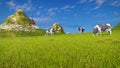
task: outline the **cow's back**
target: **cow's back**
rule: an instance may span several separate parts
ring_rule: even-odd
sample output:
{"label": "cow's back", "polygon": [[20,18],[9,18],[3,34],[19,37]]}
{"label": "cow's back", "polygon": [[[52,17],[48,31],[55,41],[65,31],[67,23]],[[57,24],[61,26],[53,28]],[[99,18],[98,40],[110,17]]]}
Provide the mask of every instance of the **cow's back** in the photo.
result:
{"label": "cow's back", "polygon": [[99,24],[99,28],[100,27],[102,31],[106,31],[106,29],[110,29],[111,27],[105,24]]}

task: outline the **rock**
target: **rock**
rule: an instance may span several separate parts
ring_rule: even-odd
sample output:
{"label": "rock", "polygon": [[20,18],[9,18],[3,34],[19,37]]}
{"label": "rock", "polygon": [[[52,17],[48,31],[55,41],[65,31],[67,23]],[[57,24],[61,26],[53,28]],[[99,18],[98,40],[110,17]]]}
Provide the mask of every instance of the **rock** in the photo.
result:
{"label": "rock", "polygon": [[64,29],[62,27],[59,23],[55,23],[49,28],[56,28],[55,34],[56,33],[62,33],[63,34],[64,33]]}
{"label": "rock", "polygon": [[36,25],[33,19],[31,19],[20,9],[18,10],[14,13],[14,14],[10,16],[6,19],[4,20],[3,24],[0,25],[0,29],[6,30],[19,31],[23,31],[27,32],[28,31],[32,31],[32,32],[36,30],[37,29],[39,29]]}

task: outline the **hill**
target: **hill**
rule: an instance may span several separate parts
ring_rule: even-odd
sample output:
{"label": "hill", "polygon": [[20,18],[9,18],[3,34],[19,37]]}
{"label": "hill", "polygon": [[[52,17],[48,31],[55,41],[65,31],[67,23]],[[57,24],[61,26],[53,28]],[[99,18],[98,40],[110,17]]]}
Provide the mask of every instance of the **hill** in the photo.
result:
{"label": "hill", "polygon": [[24,32],[32,31],[33,32],[37,29],[39,29],[39,27],[37,27],[37,26],[34,21],[34,20],[29,18],[20,8],[19,10],[18,10],[12,15],[5,19],[3,23],[0,25],[0,29],[7,30],[8,31],[12,31],[10,30],[15,31],[26,31]]}
{"label": "hill", "polygon": [[112,29],[115,30],[120,30],[120,23],[119,23]]}

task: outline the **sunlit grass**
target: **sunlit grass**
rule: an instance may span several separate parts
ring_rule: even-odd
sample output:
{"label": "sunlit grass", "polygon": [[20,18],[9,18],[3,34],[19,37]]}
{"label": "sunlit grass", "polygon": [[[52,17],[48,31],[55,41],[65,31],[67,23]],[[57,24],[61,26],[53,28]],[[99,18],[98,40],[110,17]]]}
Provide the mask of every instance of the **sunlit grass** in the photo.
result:
{"label": "sunlit grass", "polygon": [[77,34],[62,35],[48,36],[38,36],[22,37],[4,38],[0,38],[0,67],[3,68],[119,68],[120,66],[120,35],[119,37],[120,31],[114,31],[112,35],[107,35],[105,34],[101,36],[97,36],[95,37],[91,34],[93,33]]}

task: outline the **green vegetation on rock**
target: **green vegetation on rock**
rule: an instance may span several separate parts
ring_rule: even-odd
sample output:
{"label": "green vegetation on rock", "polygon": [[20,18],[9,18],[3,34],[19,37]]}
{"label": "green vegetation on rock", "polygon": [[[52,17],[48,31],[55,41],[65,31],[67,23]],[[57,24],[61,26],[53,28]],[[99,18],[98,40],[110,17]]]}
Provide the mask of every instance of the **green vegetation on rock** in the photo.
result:
{"label": "green vegetation on rock", "polygon": [[29,26],[31,22],[30,21],[26,14],[21,10],[20,9],[16,11],[15,14],[12,15],[7,18],[3,23],[3,25],[13,24],[17,24],[16,23],[20,25]]}
{"label": "green vegetation on rock", "polygon": [[20,8],[19,10],[17,10],[14,14],[10,16],[6,19],[4,21],[0,26],[0,29],[7,31],[16,31],[14,32],[18,31],[17,32],[23,31],[28,32],[36,32],[34,31],[40,28],[35,24],[34,20],[29,18]]}

